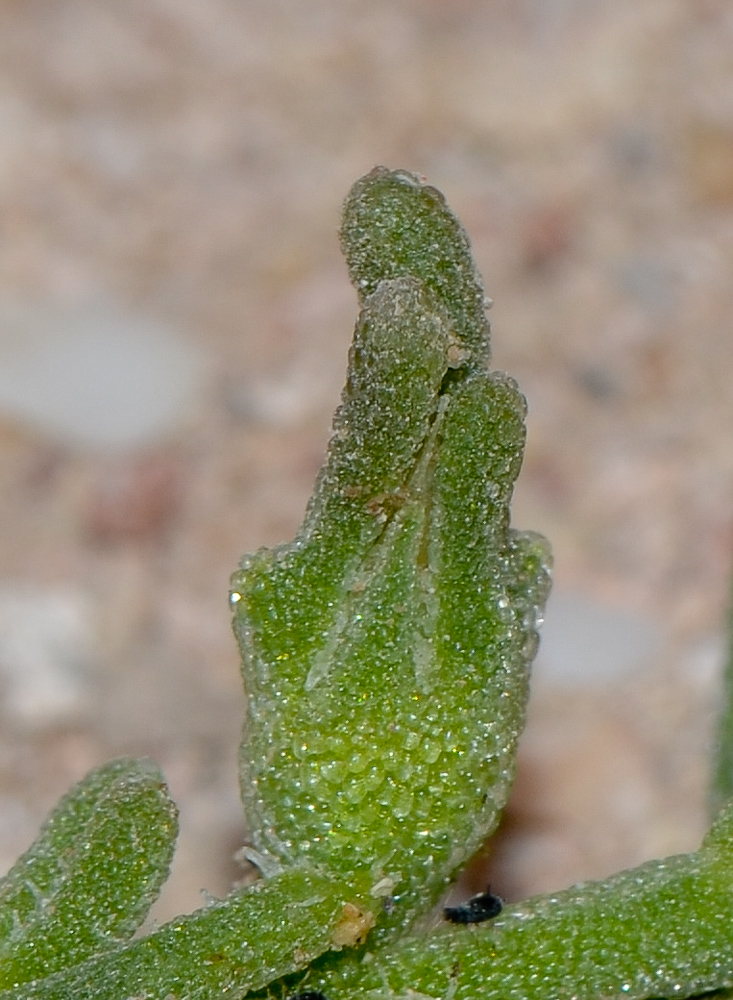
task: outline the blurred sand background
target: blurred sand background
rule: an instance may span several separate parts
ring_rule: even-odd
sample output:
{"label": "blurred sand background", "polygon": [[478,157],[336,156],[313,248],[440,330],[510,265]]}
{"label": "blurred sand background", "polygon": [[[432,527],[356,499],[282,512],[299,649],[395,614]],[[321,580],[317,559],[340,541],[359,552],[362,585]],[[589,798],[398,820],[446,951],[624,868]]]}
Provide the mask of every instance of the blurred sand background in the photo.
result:
{"label": "blurred sand background", "polygon": [[515,524],[547,533],[555,548],[556,580],[514,799],[491,864],[492,885],[510,898],[598,876],[654,856],[694,848],[705,826],[705,772],[722,650],[721,628],[733,542],[733,281],[733,9],[727,0],[293,0],[5,0],[0,13],[0,870],[25,848],[56,798],[89,768],[117,754],[149,754],[161,763],[183,815],[179,859],[158,916],[199,906],[201,889],[222,894],[238,872],[230,858],[244,835],[234,764],[243,703],[227,605],[228,577],[242,552],[293,537],[323,454],[357,308],[336,241],[340,204],[352,181],[378,163],[419,171],[441,189],[468,229],[491,297],[495,364],[516,376],[529,400],[529,444],[515,508]]}

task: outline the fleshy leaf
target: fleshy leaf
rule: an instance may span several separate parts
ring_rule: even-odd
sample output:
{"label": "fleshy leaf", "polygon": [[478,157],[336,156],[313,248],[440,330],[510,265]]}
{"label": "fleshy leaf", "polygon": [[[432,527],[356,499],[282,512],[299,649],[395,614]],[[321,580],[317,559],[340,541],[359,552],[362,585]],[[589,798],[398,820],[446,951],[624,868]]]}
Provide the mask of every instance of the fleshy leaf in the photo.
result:
{"label": "fleshy leaf", "polygon": [[580,1000],[620,997],[642,1000],[649,997],[685,997],[733,985],[733,929],[730,918],[733,888],[733,805],[723,811],[698,852],[654,861],[599,882],[582,884],[561,892],[505,907],[496,919],[470,928],[447,924],[428,937],[415,937],[388,945],[366,960],[356,956],[336,964],[326,958],[310,971],[307,989],[321,990],[332,1000],[389,1000],[411,996],[473,1000],[481,996],[520,1000],[545,1000],[549,997],[571,997]]}
{"label": "fleshy leaf", "polygon": [[286,863],[305,858],[345,874],[365,869],[385,897],[384,929],[404,927],[435,900],[457,868],[495,826],[508,795],[518,735],[523,725],[530,664],[535,651],[537,624],[549,585],[547,544],[537,536],[518,534],[509,529],[509,501],[522,458],[525,404],[513,381],[486,369],[488,342],[482,290],[461,227],[436,191],[409,175],[380,168],[358,182],[346,202],[342,238],[362,306],[350,358],[348,377],[327,458],[301,530],[293,543],[246,559],[232,581],[234,625],[241,646],[248,711],[240,759],[242,793],[256,851]]}
{"label": "fleshy leaf", "polygon": [[448,207],[441,192],[407,171],[377,167],[353,185],[345,204],[341,238],[352,281],[362,302],[377,289],[383,281],[409,275],[417,278],[436,294],[448,311],[460,342],[478,365],[485,366],[489,360],[489,326],[486,316],[486,300],[482,282],[471,253],[470,243],[464,229]]}
{"label": "fleshy leaf", "polygon": [[23,855],[0,884],[0,987],[14,985],[57,971],[128,939],[142,922],[168,873],[177,827],[175,806],[170,801],[160,772],[151,761],[124,759],[112,762],[92,772],[62,799],[28,852]]}
{"label": "fleshy leaf", "polygon": [[325,951],[359,944],[374,920],[368,908],[370,900],[354,893],[353,885],[303,866],[295,866],[165,925],[148,936],[84,962],[55,975],[0,992],[0,1000],[124,1000],[143,997],[147,1000],[212,1000],[219,997],[239,998],[307,965]]}

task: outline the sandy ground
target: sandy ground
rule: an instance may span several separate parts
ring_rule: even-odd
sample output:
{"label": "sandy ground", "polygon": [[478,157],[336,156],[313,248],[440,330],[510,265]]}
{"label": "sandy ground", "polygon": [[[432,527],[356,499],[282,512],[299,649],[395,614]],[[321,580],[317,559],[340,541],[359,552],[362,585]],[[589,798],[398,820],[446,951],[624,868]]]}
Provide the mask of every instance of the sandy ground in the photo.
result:
{"label": "sandy ground", "polygon": [[[293,537],[322,457],[356,311],[336,239],[340,203],[353,180],[378,162],[419,171],[443,191],[469,230],[493,305],[494,363],[515,375],[530,400],[529,441],[514,521],[547,534],[555,549],[559,617],[571,629],[597,619],[606,639],[589,637],[559,656],[569,670],[540,666],[515,797],[492,864],[493,885],[511,898],[695,846],[705,825],[705,767],[721,652],[720,634],[733,537],[733,350],[733,13],[727,0],[411,0],[127,0],[6,0],[0,8],[0,348],[13,315],[58,346],[54,316],[73,315],[165,327],[196,360],[196,390],[167,431],[106,447],[69,428],[40,376],[33,401],[49,398],[49,412],[31,421],[9,402],[0,417],[0,824],[0,869],[13,863],[58,795],[89,768],[117,754],[149,754],[161,762],[182,812],[181,848],[173,879],[157,912],[162,916],[199,905],[201,888],[222,894],[236,872],[230,857],[244,835],[234,760],[243,703],[226,601],[228,577],[242,552]],[[80,363],[62,350],[51,381],[86,377]],[[87,431],[102,423],[107,404],[103,391]],[[619,670],[598,664],[617,642]]]}

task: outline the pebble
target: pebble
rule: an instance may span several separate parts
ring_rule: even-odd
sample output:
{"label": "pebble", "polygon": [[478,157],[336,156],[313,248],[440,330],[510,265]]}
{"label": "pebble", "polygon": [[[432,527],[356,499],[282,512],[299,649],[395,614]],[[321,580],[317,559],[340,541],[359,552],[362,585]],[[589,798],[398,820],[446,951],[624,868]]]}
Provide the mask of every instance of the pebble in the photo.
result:
{"label": "pebble", "polygon": [[179,333],[142,315],[129,314],[113,303],[97,304],[71,309],[0,301],[0,413],[31,427],[48,438],[74,448],[125,451],[153,445],[177,431],[190,413],[202,383],[202,364],[197,352]]}
{"label": "pebble", "polygon": [[34,731],[75,721],[89,708],[89,691],[86,678],[91,662],[95,638],[91,610],[82,593],[68,588],[51,589],[33,585],[6,583],[0,590],[0,687],[2,691],[2,716],[21,729]]}
{"label": "pebble", "polygon": [[550,595],[542,628],[540,646],[534,673],[535,683],[590,686],[614,681],[631,674],[649,664],[662,648],[664,637],[662,630],[651,620],[628,609],[608,606],[595,600],[590,596],[555,590]]}

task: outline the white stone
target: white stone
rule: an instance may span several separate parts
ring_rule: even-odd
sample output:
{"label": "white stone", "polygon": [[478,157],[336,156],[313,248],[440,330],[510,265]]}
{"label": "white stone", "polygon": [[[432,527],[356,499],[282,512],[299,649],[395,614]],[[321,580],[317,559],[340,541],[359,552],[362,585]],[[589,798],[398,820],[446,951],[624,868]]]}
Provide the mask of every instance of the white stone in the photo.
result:
{"label": "white stone", "polygon": [[75,447],[123,450],[152,445],[179,428],[191,411],[202,382],[202,367],[198,352],[175,331],[144,316],[126,314],[112,304],[88,306],[69,311],[4,302],[0,302],[0,411],[50,438]]}

